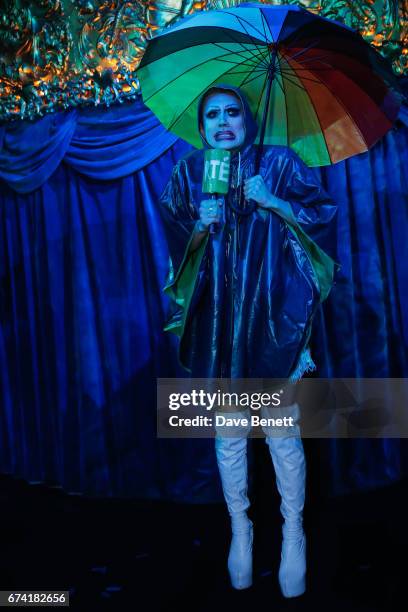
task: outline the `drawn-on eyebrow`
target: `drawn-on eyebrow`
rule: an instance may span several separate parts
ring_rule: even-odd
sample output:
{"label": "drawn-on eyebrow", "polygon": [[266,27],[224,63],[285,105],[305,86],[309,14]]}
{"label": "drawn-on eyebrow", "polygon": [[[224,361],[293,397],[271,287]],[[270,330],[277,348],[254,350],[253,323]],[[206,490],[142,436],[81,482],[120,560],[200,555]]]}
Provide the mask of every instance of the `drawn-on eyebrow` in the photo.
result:
{"label": "drawn-on eyebrow", "polygon": [[[232,108],[236,109],[240,109],[240,107],[239,105],[235,103],[231,103],[230,105],[226,106],[227,109]],[[210,106],[207,110],[207,112],[211,110],[218,110],[221,108],[218,106]]]}

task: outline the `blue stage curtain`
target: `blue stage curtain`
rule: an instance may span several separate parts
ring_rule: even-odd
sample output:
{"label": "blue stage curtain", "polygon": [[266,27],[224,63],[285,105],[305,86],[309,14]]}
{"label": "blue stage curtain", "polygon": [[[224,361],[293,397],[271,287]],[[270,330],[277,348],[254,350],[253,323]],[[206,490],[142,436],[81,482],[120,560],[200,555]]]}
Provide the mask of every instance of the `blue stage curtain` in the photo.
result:
{"label": "blue stage curtain", "polygon": [[2,125],[0,129],[0,179],[5,180],[17,193],[29,193],[44,184],[58,167],[62,161],[85,176],[102,180],[116,179],[133,173],[147,165],[177,141],[177,137],[166,131],[157,119],[142,102],[139,98],[136,102],[110,108],[83,108],[62,113],[48,114],[34,122],[26,120]]}
{"label": "blue stage curtain", "polygon": [[[408,223],[408,125],[400,122],[369,152],[319,171],[320,179],[339,206],[338,223],[338,258],[342,268],[330,297],[318,314],[313,339],[313,353],[319,365],[319,375],[331,377],[402,378],[408,375]],[[338,494],[378,487],[407,475],[408,461],[406,440],[392,439],[341,439],[320,442],[321,459],[325,451],[332,479],[332,492]],[[406,108],[400,117],[406,121]]]}
{"label": "blue stage curtain", "polygon": [[[167,250],[158,212],[158,200],[174,164],[191,147],[166,132],[140,101],[107,109],[82,109],[44,117],[37,122],[13,123],[0,128],[0,470],[36,482],[55,483],[68,491],[104,496],[126,496],[203,502],[221,499],[212,440],[156,440],[155,377],[184,375],[176,364],[176,340],[162,331],[167,303],[162,290],[167,269]],[[338,242],[341,271],[332,294],[319,313],[313,336],[313,354],[321,376],[403,377],[408,375],[407,340],[408,170],[407,127],[400,123],[368,153],[316,172],[339,205]],[[400,440],[330,440],[316,447],[330,466],[333,494],[374,487],[397,480],[407,472]]]}

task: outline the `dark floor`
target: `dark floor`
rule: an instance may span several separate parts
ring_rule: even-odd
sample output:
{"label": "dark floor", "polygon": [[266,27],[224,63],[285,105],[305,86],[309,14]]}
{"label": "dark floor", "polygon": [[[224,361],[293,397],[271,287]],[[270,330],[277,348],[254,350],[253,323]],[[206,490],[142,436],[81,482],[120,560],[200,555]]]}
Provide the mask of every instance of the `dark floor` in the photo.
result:
{"label": "dark floor", "polygon": [[102,610],[128,611],[187,610],[201,612],[225,610],[304,610],[345,612],[400,611],[408,609],[403,597],[407,580],[407,482],[402,482],[373,492],[334,499],[321,499],[316,503],[306,505],[305,520],[308,542],[308,594],[296,599],[286,600],[280,595],[277,578],[280,550],[280,521],[277,495],[259,489],[252,506],[252,517],[255,522],[255,583],[250,590],[236,592],[229,587],[225,565],[229,541],[229,528],[224,505],[191,506],[158,502],[85,499],[41,486],[28,485],[8,477],[0,477],[1,539],[0,590],[70,590],[71,608],[91,612]]}

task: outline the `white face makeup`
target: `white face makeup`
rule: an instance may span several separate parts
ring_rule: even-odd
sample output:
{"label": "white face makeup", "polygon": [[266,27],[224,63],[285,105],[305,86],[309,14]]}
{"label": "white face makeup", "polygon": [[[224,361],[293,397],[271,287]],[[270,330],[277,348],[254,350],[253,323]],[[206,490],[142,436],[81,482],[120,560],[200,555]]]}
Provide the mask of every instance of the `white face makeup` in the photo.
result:
{"label": "white face makeup", "polygon": [[214,92],[205,99],[203,109],[203,134],[209,146],[215,148],[232,150],[238,148],[243,144],[245,137],[245,130],[243,110],[239,98],[231,93]]}

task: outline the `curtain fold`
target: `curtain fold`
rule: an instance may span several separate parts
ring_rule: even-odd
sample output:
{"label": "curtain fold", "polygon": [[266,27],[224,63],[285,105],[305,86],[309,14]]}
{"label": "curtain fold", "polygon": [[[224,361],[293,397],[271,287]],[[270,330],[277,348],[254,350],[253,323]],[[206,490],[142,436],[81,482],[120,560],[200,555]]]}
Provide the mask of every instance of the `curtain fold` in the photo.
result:
{"label": "curtain fold", "polygon": [[177,141],[177,137],[165,130],[158,120],[139,98],[135,103],[128,103],[107,109],[82,109],[78,114],[77,126],[63,161],[82,174],[100,180],[109,180],[123,177],[137,171],[146,166],[158,157]]}
{"label": "curtain fold", "polygon": [[7,182],[17,193],[27,193],[35,190],[44,184],[60,164],[69,146],[76,127],[77,119],[77,111],[73,110],[62,113],[48,114],[34,122],[28,120],[11,122],[0,127],[0,180]]}
{"label": "curtain fold", "polygon": [[28,193],[42,186],[50,177],[62,161],[84,175],[101,180],[109,180],[119,178],[136,172],[156,159],[177,141],[177,137],[166,130],[138,97],[135,102],[127,103],[109,108],[82,108],[60,113],[49,114],[34,122],[26,120],[4,124],[0,128],[0,178],[19,193]]}
{"label": "curtain fold", "polygon": [[[92,495],[158,498],[192,502],[221,500],[212,440],[156,440],[156,377],[183,375],[176,364],[176,338],[162,332],[168,300],[162,292],[167,271],[168,254],[157,202],[176,161],[192,147],[167,133],[139,100],[133,105],[49,115],[35,123],[11,124],[1,130],[0,174],[0,470],[34,482],[54,483],[69,491]],[[312,338],[312,353],[321,377],[408,377],[408,240],[408,128],[401,121],[371,151],[331,167],[314,170],[338,204],[338,259],[343,266],[331,295],[318,312]],[[335,494],[388,484],[408,473],[404,440],[328,440],[309,445],[330,467],[330,490]]]}

